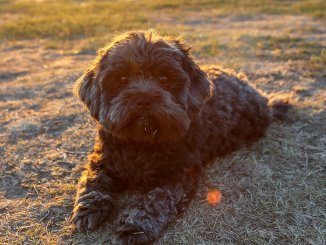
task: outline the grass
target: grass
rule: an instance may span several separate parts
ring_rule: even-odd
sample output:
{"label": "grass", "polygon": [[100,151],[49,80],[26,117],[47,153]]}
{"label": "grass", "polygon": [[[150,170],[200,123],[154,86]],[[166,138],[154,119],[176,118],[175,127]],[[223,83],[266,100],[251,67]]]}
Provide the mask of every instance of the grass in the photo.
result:
{"label": "grass", "polygon": [[321,76],[325,76],[324,66],[326,63],[325,58],[325,54],[326,46],[322,43],[307,39],[307,38],[296,37],[292,37],[288,34],[283,36],[273,36],[269,35],[265,36],[262,35],[257,37],[248,35],[244,35],[240,37],[240,41],[247,44],[250,47],[246,50],[248,53],[248,49],[257,57],[269,59],[288,61],[289,60],[304,60],[307,62],[305,71],[306,70],[311,73],[312,76],[316,76],[316,74],[320,74]]}
{"label": "grass", "polygon": [[219,16],[232,15],[251,16],[257,14],[305,14],[317,17],[325,17],[326,5],[324,1],[273,1],[269,0],[259,1],[225,1],[221,0],[217,1],[187,1],[183,0],[175,1],[149,1],[143,0],[135,2],[125,1],[69,1],[2,1],[0,9],[0,13],[5,14],[9,14],[10,18],[5,15],[3,22],[0,26],[0,39],[23,39],[46,38],[67,39],[85,37],[101,36],[105,33],[109,34],[110,32],[119,31],[135,28],[142,28],[150,26],[159,27],[159,23],[155,23],[157,15],[164,14],[181,22],[186,21],[178,14],[186,12],[186,14],[198,13],[204,13],[206,18],[211,17],[215,18]]}
{"label": "grass", "polygon": [[[72,97],[71,88],[73,83],[94,56],[97,49],[109,41],[112,36],[125,30],[155,28],[161,33],[181,35],[193,46],[193,54],[198,64],[218,64],[247,74],[251,82],[267,93],[280,93],[289,98],[294,107],[290,114],[292,123],[274,123],[266,137],[250,149],[244,149],[223,159],[219,159],[207,169],[198,192],[188,211],[171,226],[157,244],[326,244],[325,175],[326,148],[325,143],[326,96],[325,75],[325,1],[221,1],[162,1],[0,1],[0,139],[0,244],[110,244],[114,217],[132,198],[132,193],[123,196],[118,200],[111,219],[102,229],[84,234],[74,233],[70,220],[76,183],[82,170],[87,154],[91,150],[95,132],[93,123],[76,98]],[[218,188],[223,194],[221,203],[215,207],[208,205],[206,200],[207,191]]]}

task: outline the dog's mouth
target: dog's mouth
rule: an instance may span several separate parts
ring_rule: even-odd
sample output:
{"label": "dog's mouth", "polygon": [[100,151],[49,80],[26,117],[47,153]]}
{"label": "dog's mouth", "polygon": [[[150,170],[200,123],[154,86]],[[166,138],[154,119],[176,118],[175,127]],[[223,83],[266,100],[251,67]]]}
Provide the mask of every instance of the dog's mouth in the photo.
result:
{"label": "dog's mouth", "polygon": [[110,132],[115,136],[119,138],[126,139],[130,139],[135,141],[144,142],[152,142],[157,141],[160,135],[160,129],[159,124],[157,120],[155,117],[148,115],[137,115],[132,117],[123,125],[118,125],[118,127],[111,129],[108,127],[108,123],[104,124],[104,128],[109,128]]}
{"label": "dog's mouth", "polygon": [[116,120],[112,122],[109,120],[101,123],[105,129],[115,137],[129,141],[133,141],[141,143],[158,144],[175,141],[186,134],[189,127],[190,121],[185,111],[176,106],[174,110],[158,109],[147,112],[139,112],[124,110],[117,116]]}
{"label": "dog's mouth", "polygon": [[133,118],[132,123],[131,121],[133,131],[134,131],[136,135],[148,137],[149,136],[155,138],[157,135],[159,130],[159,126],[157,121],[154,117],[146,115],[141,115]]}

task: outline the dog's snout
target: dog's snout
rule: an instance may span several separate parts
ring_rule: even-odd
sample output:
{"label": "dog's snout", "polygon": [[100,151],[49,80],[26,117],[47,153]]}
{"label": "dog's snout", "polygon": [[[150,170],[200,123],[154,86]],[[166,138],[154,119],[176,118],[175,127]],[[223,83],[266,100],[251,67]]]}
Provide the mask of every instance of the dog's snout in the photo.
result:
{"label": "dog's snout", "polygon": [[136,106],[140,109],[148,109],[150,107],[151,103],[149,99],[145,98],[141,99],[136,102]]}

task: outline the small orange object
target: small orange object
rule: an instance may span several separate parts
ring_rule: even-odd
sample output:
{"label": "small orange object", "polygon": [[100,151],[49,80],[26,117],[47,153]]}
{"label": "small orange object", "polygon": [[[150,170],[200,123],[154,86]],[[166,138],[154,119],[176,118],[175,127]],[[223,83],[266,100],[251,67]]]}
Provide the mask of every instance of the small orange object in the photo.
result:
{"label": "small orange object", "polygon": [[221,201],[222,195],[220,191],[216,189],[211,189],[213,190],[209,190],[207,196],[207,202],[211,205],[215,206],[216,205]]}

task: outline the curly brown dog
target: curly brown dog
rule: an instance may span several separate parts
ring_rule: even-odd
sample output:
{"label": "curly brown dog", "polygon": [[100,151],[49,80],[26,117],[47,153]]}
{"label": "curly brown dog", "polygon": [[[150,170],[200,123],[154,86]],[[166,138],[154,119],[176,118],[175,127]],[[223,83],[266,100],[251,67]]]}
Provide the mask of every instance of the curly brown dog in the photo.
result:
{"label": "curly brown dog", "polygon": [[153,31],[127,32],[116,38],[106,47],[100,50],[94,62],[77,81],[74,88],[75,92],[87,107],[91,115],[98,123],[98,139],[79,182],[73,214],[73,221],[79,231],[93,230],[106,220],[112,210],[114,202],[113,194],[132,189],[137,190],[142,196],[141,202],[135,203],[133,208],[127,210],[120,216],[116,226],[116,235],[114,240],[115,244],[142,244],[151,243],[160,237],[169,224],[176,219],[177,215],[185,210],[195,191],[201,171],[207,163],[254,142],[263,136],[274,117],[283,117],[288,106],[281,103],[269,105],[269,101],[247,82],[245,77],[216,67],[208,67],[205,71],[195,64],[189,54],[190,49],[180,38],[164,37],[160,36]]}

